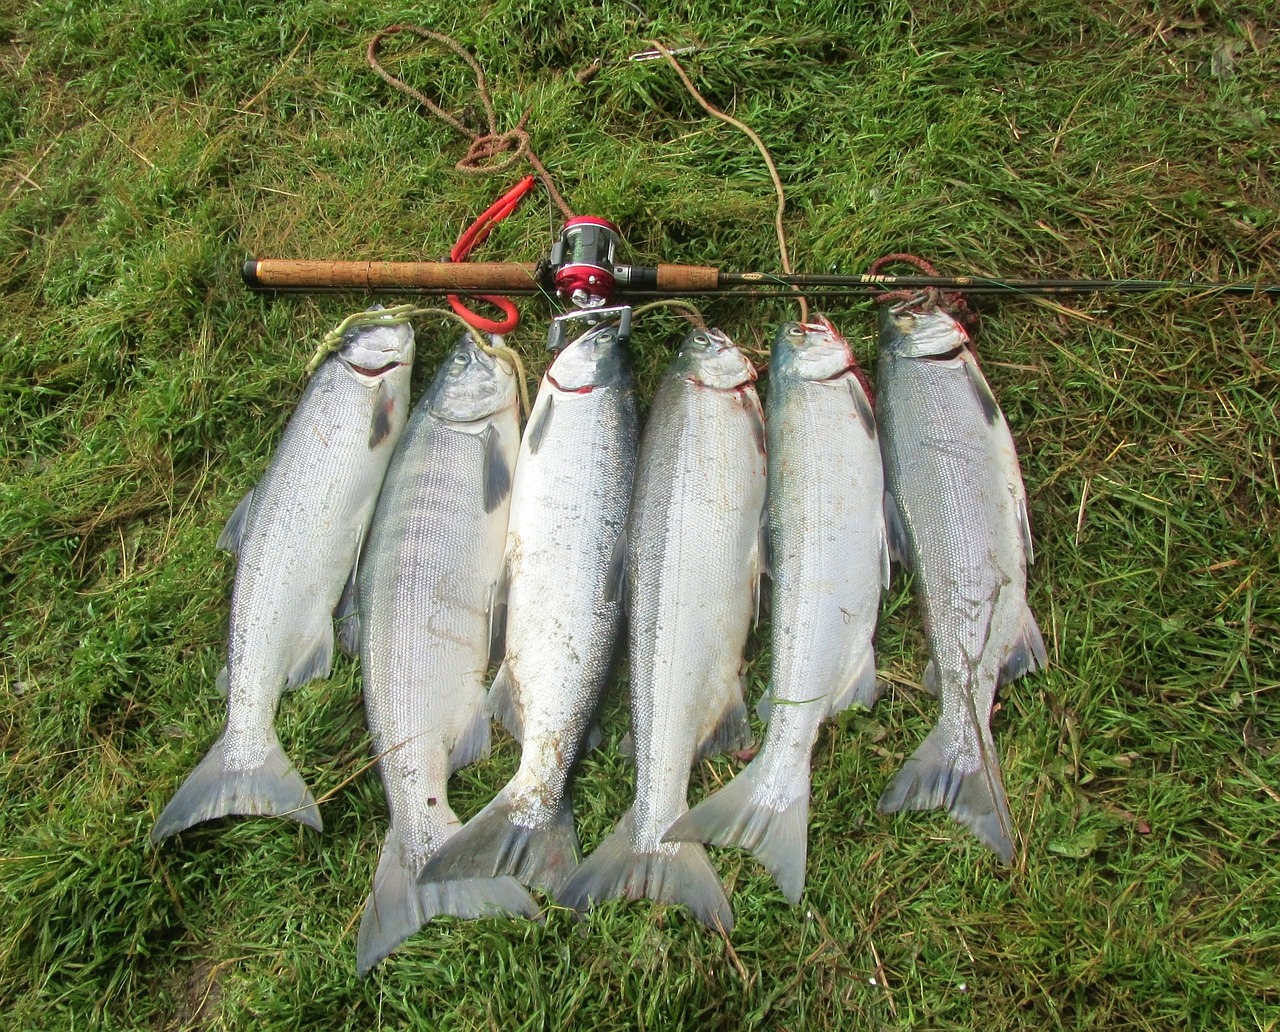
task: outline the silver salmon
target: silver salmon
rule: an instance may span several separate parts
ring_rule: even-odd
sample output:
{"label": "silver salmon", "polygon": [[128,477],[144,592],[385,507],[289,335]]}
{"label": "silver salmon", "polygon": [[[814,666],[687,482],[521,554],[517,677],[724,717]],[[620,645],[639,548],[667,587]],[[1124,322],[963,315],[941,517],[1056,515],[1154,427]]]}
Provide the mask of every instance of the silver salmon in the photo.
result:
{"label": "silver salmon", "polygon": [[873,640],[882,589],[888,584],[889,555],[884,523],[882,467],[873,407],[848,344],[822,316],[812,324],[785,323],[776,335],[770,359],[767,428],[772,597],[771,685],[761,704],[769,723],[760,753],[730,783],[701,802],[675,823],[664,838],[745,847],[768,869],[790,903],[799,901],[805,879],[810,783],[810,755],[822,721],[854,704],[870,709],[878,695]]}
{"label": "silver salmon", "polygon": [[629,601],[631,714],[636,778],[636,801],[615,830],[566,882],[557,896],[563,904],[581,910],[604,899],[623,896],[686,904],[703,923],[729,931],[734,916],[718,877],[700,843],[665,843],[662,836],[686,810],[690,766],[701,756],[746,745],[751,738],[741,684],[743,650],[751,624],[762,563],[766,477],[763,415],[754,385],[756,371],[728,337],[716,329],[690,332],[659,384],[641,442],[634,497],[628,525],[627,590]]}
{"label": "silver salmon", "polygon": [[505,598],[505,656],[489,694],[489,708],[522,744],[520,768],[501,792],[429,861],[423,878],[435,880],[465,876],[511,874],[524,883],[555,891],[578,862],[578,845],[568,787],[570,773],[584,747],[607,682],[620,625],[624,528],[632,491],[638,440],[637,400],[630,367],[616,326],[595,326],[557,354],[543,380],[526,428],[515,473],[499,603]]}
{"label": "silver salmon", "polygon": [[330,673],[334,641],[333,613],[355,564],[389,461],[406,423],[414,345],[413,329],[407,324],[349,330],[339,351],[325,359],[311,379],[261,480],[237,506],[217,544],[237,555],[226,668],[218,680],[227,695],[228,716],[222,735],[159,816],[150,836],[155,843],[198,822],[230,814],[285,815],[319,830],[323,824],[313,797],[281,747],[274,728],[274,716],[282,691]]}
{"label": "silver salmon", "polygon": [[889,785],[878,804],[881,812],[943,807],[1007,863],[1013,858],[1013,830],[989,719],[998,686],[1047,663],[1042,636],[1025,599],[1026,568],[1033,559],[1026,495],[1010,430],[970,348],[970,335],[955,317],[930,299],[884,306],[879,317],[878,411],[886,482],[886,511],[894,550],[914,568],[931,661],[923,679],[939,695],[940,713],[934,728]]}
{"label": "silver salmon", "polygon": [[390,825],[357,937],[357,967],[361,976],[436,914],[470,918],[501,913],[535,914],[537,907],[514,879],[465,879],[418,886],[417,879],[429,856],[457,831],[460,823],[445,798],[449,773],[489,753],[489,719],[483,708],[489,651],[491,610],[507,527],[512,472],[519,440],[515,377],[503,362],[487,353],[467,333],[445,361],[427,392],[418,402],[390,466],[361,561],[356,594],[366,715],[390,813]]}

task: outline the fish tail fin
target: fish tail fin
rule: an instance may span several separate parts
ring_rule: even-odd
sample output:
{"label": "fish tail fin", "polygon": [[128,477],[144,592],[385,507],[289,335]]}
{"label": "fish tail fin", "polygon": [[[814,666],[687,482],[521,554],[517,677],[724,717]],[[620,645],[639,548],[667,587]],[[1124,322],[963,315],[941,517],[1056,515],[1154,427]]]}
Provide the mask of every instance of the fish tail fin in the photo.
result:
{"label": "fish tail fin", "polygon": [[270,815],[287,817],[322,831],[322,821],[315,799],[273,735],[264,763],[252,768],[236,768],[229,765],[225,736],[214,745],[180,787],[158,818],[150,836],[154,844],[197,823],[228,815]]}
{"label": "fish tail fin", "polygon": [[664,841],[694,841],[747,849],[770,872],[786,899],[794,905],[799,902],[805,879],[809,801],[808,765],[799,772],[789,787],[791,799],[770,804],[756,797],[762,779],[756,758],[726,785],[705,799],[676,821],[664,836]]}
{"label": "fish tail fin", "polygon": [[366,902],[357,938],[357,972],[362,979],[378,963],[435,917],[447,915],[467,919],[491,916],[518,915],[532,918],[538,915],[538,907],[525,890],[512,878],[470,878],[419,885],[417,870],[406,864],[397,833],[392,829],[384,842],[371,893]]}
{"label": "fish tail fin", "polygon": [[463,878],[511,876],[523,884],[538,887],[553,893],[573,871],[579,859],[579,849],[570,800],[563,799],[549,826],[534,827],[521,822],[508,788],[504,788],[489,804],[462,827],[428,861],[419,879],[420,884]]}
{"label": "fish tail fin", "polygon": [[989,730],[966,725],[975,739],[960,750],[947,750],[945,742],[955,733],[950,726],[938,724],[893,779],[881,797],[877,808],[883,813],[944,807],[953,819],[967,828],[1005,863],[1011,863],[1013,854],[1012,825],[995,745]]}
{"label": "fish tail fin", "polygon": [[633,818],[630,810],[616,828],[564,883],[556,896],[562,904],[578,911],[589,909],[592,905],[611,898],[647,899],[684,905],[706,926],[729,932],[734,924],[732,909],[719,878],[702,846],[695,843],[682,843],[673,849],[669,844],[654,852],[637,852],[633,844]]}

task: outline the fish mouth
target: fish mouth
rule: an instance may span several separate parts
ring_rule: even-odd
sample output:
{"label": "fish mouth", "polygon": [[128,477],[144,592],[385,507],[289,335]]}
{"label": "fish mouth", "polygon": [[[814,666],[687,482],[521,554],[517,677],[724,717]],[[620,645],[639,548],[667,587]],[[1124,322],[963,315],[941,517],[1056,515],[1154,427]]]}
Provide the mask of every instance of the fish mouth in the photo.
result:
{"label": "fish mouth", "polygon": [[567,387],[563,385],[549,371],[544,374],[547,379],[559,392],[584,395],[591,393],[595,390],[597,385],[591,383],[575,387]]}
{"label": "fish mouth", "polygon": [[364,376],[371,378],[375,378],[383,375],[400,366],[402,363],[396,361],[392,361],[384,365],[376,367],[370,367],[357,365],[353,363],[348,364],[352,371]]}
{"label": "fish mouth", "polygon": [[942,353],[922,355],[917,357],[923,360],[935,362],[946,362],[954,360],[958,358],[967,350],[966,344],[960,344],[954,348]]}
{"label": "fish mouth", "polygon": [[815,314],[813,321],[799,324],[806,333],[827,333],[843,343],[845,342],[843,337],[830,321],[824,316],[820,314]]}

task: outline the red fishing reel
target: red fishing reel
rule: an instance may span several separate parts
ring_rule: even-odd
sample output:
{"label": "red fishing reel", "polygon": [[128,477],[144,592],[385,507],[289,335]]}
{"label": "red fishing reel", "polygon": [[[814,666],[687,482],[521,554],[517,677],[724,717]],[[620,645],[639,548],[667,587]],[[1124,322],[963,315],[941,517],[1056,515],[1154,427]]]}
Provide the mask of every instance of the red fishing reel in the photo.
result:
{"label": "red fishing reel", "polygon": [[617,284],[617,252],[621,242],[620,230],[612,223],[597,216],[576,216],[565,221],[559,240],[551,248],[550,263],[555,292],[578,309],[602,308],[613,297]]}

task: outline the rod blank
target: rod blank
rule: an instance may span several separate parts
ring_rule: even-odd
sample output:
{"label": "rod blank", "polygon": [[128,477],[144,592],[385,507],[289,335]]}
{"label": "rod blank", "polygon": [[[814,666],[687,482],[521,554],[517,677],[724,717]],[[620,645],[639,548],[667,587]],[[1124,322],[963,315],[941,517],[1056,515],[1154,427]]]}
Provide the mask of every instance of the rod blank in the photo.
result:
{"label": "rod blank", "polygon": [[[1213,282],[1189,280],[1099,279],[1001,279],[977,276],[920,276],[816,274],[783,274],[721,271],[711,267],[664,264],[653,267],[627,266],[619,277],[620,293],[631,296],[710,295],[769,297],[795,292],[869,297],[890,290],[937,290],[986,295],[1020,295],[1143,294],[1163,292],[1221,294],[1236,296],[1280,296],[1280,284],[1255,282]],[[369,262],[260,259],[245,262],[242,272],[246,286],[256,291],[333,293],[337,292],[446,294],[450,293],[531,295],[551,292],[543,266],[523,263]]]}

